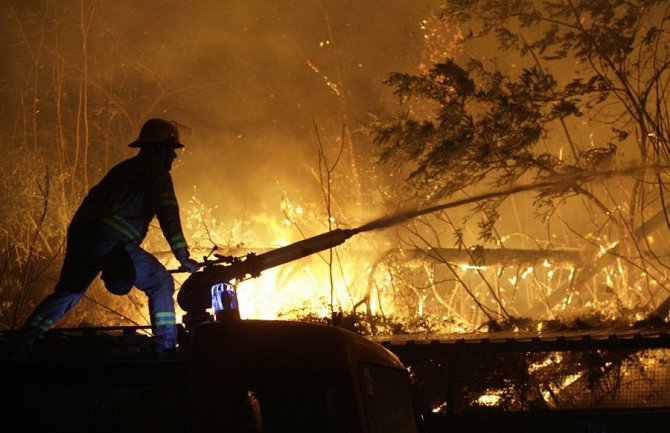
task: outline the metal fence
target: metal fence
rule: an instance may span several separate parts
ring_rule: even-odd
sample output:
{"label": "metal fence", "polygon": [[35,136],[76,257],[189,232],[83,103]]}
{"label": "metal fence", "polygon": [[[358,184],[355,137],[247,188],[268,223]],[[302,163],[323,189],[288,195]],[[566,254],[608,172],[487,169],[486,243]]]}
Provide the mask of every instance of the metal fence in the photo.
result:
{"label": "metal fence", "polygon": [[450,341],[383,343],[396,353],[410,370],[416,400],[427,409],[436,413],[452,414],[494,412],[528,412],[578,409],[583,410],[616,409],[670,409],[670,346],[667,334],[655,333],[624,340],[611,336],[597,340],[586,335],[571,341],[563,337],[550,340],[542,340],[536,337],[520,341],[511,338],[501,339],[497,343],[489,339]]}

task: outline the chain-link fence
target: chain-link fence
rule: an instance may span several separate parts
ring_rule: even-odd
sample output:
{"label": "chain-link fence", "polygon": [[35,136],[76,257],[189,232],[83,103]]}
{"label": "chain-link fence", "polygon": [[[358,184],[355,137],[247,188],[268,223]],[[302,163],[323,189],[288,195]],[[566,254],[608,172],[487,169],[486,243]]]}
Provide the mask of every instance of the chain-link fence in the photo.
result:
{"label": "chain-link fence", "polygon": [[581,410],[670,408],[670,349],[662,338],[647,339],[636,339],[635,344],[612,344],[613,338],[589,343],[588,339],[581,340],[578,349],[559,344],[535,344],[512,341],[496,344],[484,339],[480,341],[442,343],[435,341],[425,344],[412,343],[400,345],[387,344],[410,369],[416,400],[426,409],[436,413],[454,414],[490,412],[528,412],[577,409]]}

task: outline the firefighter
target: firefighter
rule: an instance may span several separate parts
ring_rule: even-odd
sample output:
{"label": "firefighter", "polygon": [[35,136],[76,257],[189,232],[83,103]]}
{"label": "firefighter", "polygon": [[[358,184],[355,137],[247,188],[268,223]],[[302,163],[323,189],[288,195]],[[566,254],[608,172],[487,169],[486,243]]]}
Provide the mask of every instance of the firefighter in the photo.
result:
{"label": "firefighter", "polygon": [[161,119],[151,119],[144,124],[137,139],[128,146],[139,149],[138,154],[114,167],[86,196],[68,227],[66,252],[61,274],[53,293],[40,303],[10,344],[10,352],[23,353],[30,351],[34,341],[43,335],[80,300],[89,286],[100,272],[107,289],[117,295],[127,294],[134,285],[148,296],[151,324],[157,351],[174,349],[177,342],[177,330],[173,297],[174,282],[169,272],[156,258],[140,247],[152,219],[156,216],[173,253],[183,269],[191,273],[198,270],[199,264],[189,257],[189,250],[182,231],[178,206],[170,173],[173,161],[177,156],[175,149],[185,147],[180,142],[177,123]]}

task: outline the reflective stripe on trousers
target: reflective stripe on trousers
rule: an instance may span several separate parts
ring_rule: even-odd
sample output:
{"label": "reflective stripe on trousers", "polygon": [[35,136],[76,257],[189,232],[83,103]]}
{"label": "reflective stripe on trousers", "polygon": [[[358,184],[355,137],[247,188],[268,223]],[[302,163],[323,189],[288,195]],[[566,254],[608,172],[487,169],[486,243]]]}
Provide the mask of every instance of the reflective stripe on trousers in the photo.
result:
{"label": "reflective stripe on trousers", "polygon": [[171,275],[159,261],[153,256],[137,246],[131,245],[127,249],[135,266],[136,274],[135,286],[146,293],[149,299],[149,310],[151,319],[152,331],[159,345],[166,349],[175,348],[177,341],[177,330],[173,295],[174,291],[174,281]]}

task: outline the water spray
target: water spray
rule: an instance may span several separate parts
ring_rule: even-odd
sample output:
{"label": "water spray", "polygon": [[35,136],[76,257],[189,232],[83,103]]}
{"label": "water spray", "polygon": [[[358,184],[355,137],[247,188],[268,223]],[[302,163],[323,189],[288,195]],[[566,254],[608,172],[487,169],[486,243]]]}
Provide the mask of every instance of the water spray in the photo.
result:
{"label": "water spray", "polygon": [[654,171],[658,173],[670,169],[670,166],[645,166],[643,167],[632,167],[623,169],[591,173],[586,171],[552,176],[538,182],[514,186],[503,190],[494,191],[444,203],[421,209],[407,210],[373,220],[354,230],[356,233],[389,228],[420,216],[452,208],[527,191],[562,188],[564,189],[571,188],[578,184],[603,179],[638,175],[648,171]]}

